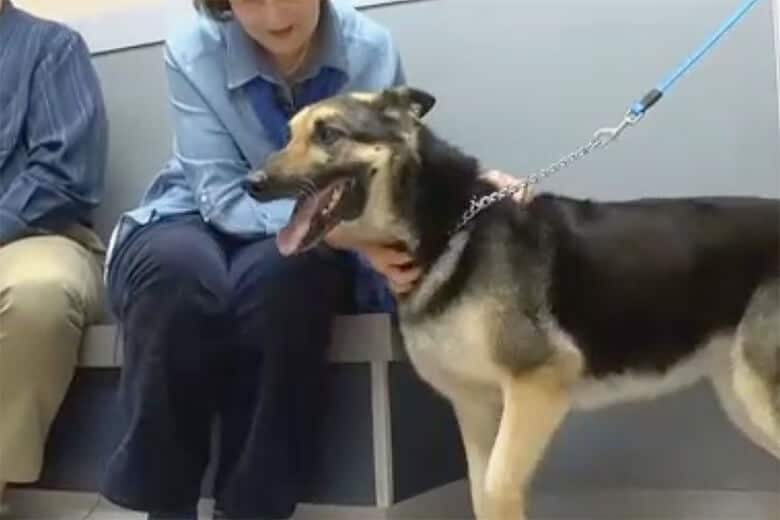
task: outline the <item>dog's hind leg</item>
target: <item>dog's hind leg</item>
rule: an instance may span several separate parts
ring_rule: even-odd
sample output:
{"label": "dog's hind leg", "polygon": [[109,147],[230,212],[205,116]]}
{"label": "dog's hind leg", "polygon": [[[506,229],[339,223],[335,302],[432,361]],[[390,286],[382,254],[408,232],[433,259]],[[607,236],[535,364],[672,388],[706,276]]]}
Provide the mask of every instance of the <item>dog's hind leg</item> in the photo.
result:
{"label": "dog's hind leg", "polygon": [[485,516],[491,520],[516,520],[525,518],[525,497],[536,468],[552,438],[570,407],[568,378],[564,369],[556,365],[547,365],[528,373],[508,378],[502,387],[503,395],[503,410],[498,433],[488,464],[485,487]]}
{"label": "dog's hind leg", "polygon": [[[734,369],[733,376],[733,383],[735,392],[745,408],[751,421],[769,440],[771,445],[768,449],[780,460],[780,383],[768,380],[752,367],[746,356],[746,346],[739,341],[732,352],[732,360]],[[780,344],[777,349],[780,353]]]}
{"label": "dog's hind leg", "polygon": [[743,320],[738,329],[735,340],[726,349],[719,349],[713,380],[720,399],[730,419],[754,442],[780,460],[780,281],[761,288],[753,298]]}
{"label": "dog's hind leg", "polygon": [[456,416],[459,426],[467,462],[472,506],[477,519],[487,518],[484,508],[485,476],[491,451],[497,434],[501,411],[500,401],[494,405],[490,402],[478,401],[468,397],[453,402]]}
{"label": "dog's hind leg", "polygon": [[727,360],[718,362],[711,379],[721,404],[729,420],[754,443],[780,460],[780,439],[777,435],[776,419],[773,418],[772,405],[768,388],[744,362],[740,360],[742,347],[737,343],[733,348],[722,355]]}

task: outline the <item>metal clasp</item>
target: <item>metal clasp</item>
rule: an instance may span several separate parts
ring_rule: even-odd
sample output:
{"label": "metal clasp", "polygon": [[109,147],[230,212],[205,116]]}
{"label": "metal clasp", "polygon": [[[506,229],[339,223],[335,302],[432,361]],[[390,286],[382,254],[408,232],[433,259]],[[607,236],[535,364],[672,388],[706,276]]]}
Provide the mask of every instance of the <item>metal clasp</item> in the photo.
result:
{"label": "metal clasp", "polygon": [[597,130],[594,135],[594,139],[600,142],[602,146],[606,145],[617,139],[620,135],[627,127],[635,125],[640,121],[644,114],[642,113],[637,114],[630,110],[629,110],[624,117],[620,124],[615,127],[607,127]]}

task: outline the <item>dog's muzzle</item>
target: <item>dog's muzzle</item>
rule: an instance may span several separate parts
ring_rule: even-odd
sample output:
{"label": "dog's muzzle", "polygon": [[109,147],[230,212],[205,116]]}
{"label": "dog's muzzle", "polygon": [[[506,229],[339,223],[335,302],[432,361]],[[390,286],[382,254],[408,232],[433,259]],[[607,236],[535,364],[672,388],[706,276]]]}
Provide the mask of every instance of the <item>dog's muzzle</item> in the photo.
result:
{"label": "dog's muzzle", "polygon": [[269,188],[270,183],[268,175],[263,170],[250,173],[243,182],[243,188],[255,199],[261,202],[268,202],[272,197]]}

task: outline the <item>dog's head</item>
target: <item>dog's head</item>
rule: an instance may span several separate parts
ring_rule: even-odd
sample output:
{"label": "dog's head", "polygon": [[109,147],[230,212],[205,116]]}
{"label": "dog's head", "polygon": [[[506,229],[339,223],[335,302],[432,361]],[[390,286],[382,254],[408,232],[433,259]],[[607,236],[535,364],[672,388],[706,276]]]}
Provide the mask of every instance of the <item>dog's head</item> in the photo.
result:
{"label": "dog's head", "polygon": [[286,147],[269,157],[262,171],[251,173],[246,184],[251,197],[261,201],[292,197],[297,199],[289,224],[278,234],[277,241],[281,252],[288,255],[306,250],[316,245],[330,230],[339,225],[356,238],[378,242],[397,241],[411,243],[415,240],[414,233],[404,215],[404,194],[408,194],[407,184],[420,169],[419,133],[423,127],[420,119],[433,107],[435,100],[430,94],[413,88],[401,87],[374,93],[358,93],[339,95],[308,106],[290,120],[290,140]]}

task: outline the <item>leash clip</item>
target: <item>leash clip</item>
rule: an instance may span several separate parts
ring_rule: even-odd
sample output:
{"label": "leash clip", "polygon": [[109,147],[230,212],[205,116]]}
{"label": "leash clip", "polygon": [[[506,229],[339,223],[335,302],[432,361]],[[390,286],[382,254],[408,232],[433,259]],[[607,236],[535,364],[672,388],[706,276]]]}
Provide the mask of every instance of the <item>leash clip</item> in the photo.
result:
{"label": "leash clip", "polygon": [[625,129],[638,123],[642,119],[644,112],[637,113],[632,110],[629,110],[624,117],[620,124],[614,127],[607,127],[597,130],[594,135],[594,140],[599,143],[600,146],[604,146],[617,139]]}

